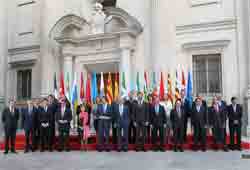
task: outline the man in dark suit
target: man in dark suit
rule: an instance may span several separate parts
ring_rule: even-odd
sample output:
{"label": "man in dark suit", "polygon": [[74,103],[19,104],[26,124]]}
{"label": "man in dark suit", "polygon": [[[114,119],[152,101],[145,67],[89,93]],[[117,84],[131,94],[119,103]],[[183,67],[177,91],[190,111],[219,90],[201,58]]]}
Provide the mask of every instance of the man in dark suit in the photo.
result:
{"label": "man in dark suit", "polygon": [[[242,107],[241,105],[237,103],[237,98],[232,96],[231,101],[232,104],[228,106],[228,115],[229,121],[230,139],[230,149],[233,150],[238,149],[236,150],[241,150],[241,137],[242,119],[242,115],[243,115],[242,111]],[[235,144],[235,133],[237,137],[237,144]]]}
{"label": "man in dark suit", "polygon": [[144,93],[140,92],[138,94],[138,99],[137,104],[134,105],[134,109],[133,114],[134,112],[134,119],[133,117],[134,123],[135,128],[136,126],[136,151],[137,151],[141,150],[146,151],[146,150],[144,146],[146,141],[146,127],[149,126],[149,112],[148,105],[143,99],[143,94]]}
{"label": "man in dark suit", "polygon": [[226,142],[226,121],[227,113],[224,108],[225,107],[220,107],[217,99],[215,98],[214,97],[212,106],[210,110],[211,118],[212,119],[211,122],[213,122],[213,126],[212,124],[213,129],[213,133],[215,145],[215,148],[213,149],[217,150],[218,148],[218,144],[223,144],[223,149],[226,153],[228,150]]}
{"label": "man in dark suit", "polygon": [[[164,107],[160,105],[160,101],[158,96],[155,96],[154,98],[155,104],[152,110],[151,123],[153,129],[152,132],[152,138],[153,148],[156,152],[158,150],[165,151],[164,144],[164,128],[166,128],[166,124],[167,120]],[[159,131],[160,139],[160,146],[157,146],[158,131]]]}
{"label": "man in dark suit", "polygon": [[177,152],[178,148],[180,152],[182,152],[184,151],[183,148],[184,139],[183,138],[185,118],[185,112],[183,108],[182,106],[181,108],[181,101],[179,98],[177,101],[176,99],[175,108],[171,111],[170,116],[170,117],[172,124],[173,131],[174,143],[174,151]]}
{"label": "man in dark suit", "polygon": [[181,96],[181,106],[182,106],[185,113],[185,117],[184,128],[183,136],[184,134],[184,141],[188,140],[187,139],[187,131],[188,119],[191,117],[190,112],[192,108],[189,106],[189,102],[185,96],[185,91],[186,90],[182,89],[180,94]]}
{"label": "man in dark suit", "polygon": [[42,103],[42,107],[41,107],[39,116],[40,128],[40,141],[41,145],[40,150],[42,153],[47,147],[50,151],[52,150],[52,146],[50,145],[49,144],[50,130],[51,126],[50,124],[52,117],[52,113],[50,113],[49,109],[48,100],[45,98],[44,98]]}
{"label": "man in dark suit", "polygon": [[127,105],[129,110],[130,117],[129,132],[128,131],[129,139],[129,143],[131,144],[135,144],[136,138],[136,127],[134,125],[134,116],[135,118],[134,114],[135,116],[134,109],[135,105],[137,104],[136,93],[137,92],[133,91],[129,94],[129,100],[126,101],[125,105]]}
{"label": "man in dark suit", "polygon": [[62,102],[61,103],[57,110],[56,115],[56,121],[58,125],[59,139],[59,152],[60,152],[65,149],[66,151],[70,151],[69,143],[70,127],[70,122],[71,122],[73,118],[71,109],[68,106],[65,98],[62,98],[60,102]]}
{"label": "man in dark suit", "polygon": [[[35,120],[37,114],[37,110],[35,108],[34,110],[33,104],[31,100],[28,100],[27,103],[27,107],[22,109],[22,127],[24,128],[26,141],[26,146],[24,151],[25,153],[29,152],[30,148],[33,152],[34,150],[34,146],[32,146],[31,145],[32,142],[32,145],[35,144],[35,136],[36,138],[34,131],[33,132],[35,124],[33,123],[36,123]],[[30,141],[31,138],[31,142]]]}
{"label": "man in dark suit", "polygon": [[98,124],[98,141],[97,150],[100,152],[105,149],[108,153],[110,150],[109,142],[110,132],[110,128],[112,116],[112,110],[111,105],[108,104],[106,98],[104,97],[102,97],[101,102],[101,104],[98,104],[97,109],[97,113],[96,115],[99,121]]}
{"label": "man in dark suit", "polygon": [[33,149],[32,147],[33,150],[31,151],[35,151],[39,148],[38,147],[40,140],[40,123],[39,116],[41,111],[41,107],[39,105],[40,101],[39,99],[35,99],[33,105],[33,111],[34,109],[33,115],[34,113],[33,118],[33,131],[32,129],[33,133],[32,145]]}
{"label": "man in dark suit", "polygon": [[[49,111],[52,115],[51,114],[51,119],[50,126],[51,124],[50,131],[49,143],[52,147],[55,143],[55,117],[58,107],[58,102],[52,94],[51,93],[48,97],[49,104],[48,109],[49,107]],[[53,150],[53,147],[52,148]]]}
{"label": "man in dark suit", "polygon": [[17,108],[15,106],[15,101],[10,99],[9,106],[4,109],[2,113],[2,122],[4,127],[5,139],[5,150],[4,154],[8,154],[9,150],[9,141],[11,144],[11,152],[13,153],[17,153],[15,149],[16,132],[18,124],[19,116],[19,112]]}
{"label": "man in dark suit", "polygon": [[118,102],[114,105],[114,111],[115,115],[114,120],[114,124],[115,124],[117,128],[118,146],[118,151],[120,151],[122,150],[126,152],[128,151],[128,129],[130,121],[129,116],[129,111],[128,107],[124,104],[125,100],[126,99],[120,98]]}
{"label": "man in dark suit", "polygon": [[192,109],[191,115],[191,119],[192,125],[194,129],[194,148],[192,148],[196,151],[198,149],[198,145],[200,142],[202,150],[202,151],[206,151],[206,127],[205,127],[207,122],[206,109],[204,105],[202,104],[202,100],[199,96],[195,101],[195,104]]}
{"label": "man in dark suit", "polygon": [[115,118],[116,114],[114,110],[116,105],[119,103],[118,98],[116,98],[112,101],[111,105],[112,113],[112,124],[111,122],[112,126],[112,144],[117,144],[118,140],[117,128],[117,124],[115,122]]}

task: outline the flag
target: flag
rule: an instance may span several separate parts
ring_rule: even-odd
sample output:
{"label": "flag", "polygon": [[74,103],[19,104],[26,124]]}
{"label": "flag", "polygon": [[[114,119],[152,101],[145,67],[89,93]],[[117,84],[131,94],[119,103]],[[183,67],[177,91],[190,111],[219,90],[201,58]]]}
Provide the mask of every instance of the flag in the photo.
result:
{"label": "flag", "polygon": [[88,73],[86,85],[86,101],[87,103],[91,103],[91,75]]}
{"label": "flag", "polygon": [[122,98],[126,97],[128,95],[127,91],[126,80],[125,76],[125,72],[122,72],[122,75],[121,84],[122,82],[121,87],[122,87],[121,94]]}
{"label": "flag", "polygon": [[180,98],[180,84],[179,79],[178,72],[176,69],[176,73],[175,86],[175,98],[176,100]]}
{"label": "flag", "polygon": [[77,89],[77,75],[75,72],[74,80],[72,88],[72,90],[71,103],[74,109],[75,109],[78,104],[78,97],[77,92],[78,94]]}
{"label": "flag", "polygon": [[164,79],[163,74],[161,71],[160,85],[160,90],[159,94],[160,100],[164,100],[165,89],[164,88]]}
{"label": "flag", "polygon": [[186,87],[186,83],[184,70],[182,70],[182,84],[181,82],[182,86],[182,90],[183,88],[185,91]]}
{"label": "flag", "polygon": [[115,85],[114,89],[115,87],[114,92],[114,99],[118,99],[119,95],[119,91],[118,82],[119,81],[118,77],[118,73],[116,73],[115,76]]}
{"label": "flag", "polygon": [[144,93],[145,101],[148,101],[148,95],[149,89],[148,91],[149,87],[149,83],[147,73],[145,70],[144,75]]}
{"label": "flag", "polygon": [[85,95],[84,92],[84,83],[83,74],[81,71],[80,84],[80,98],[82,102],[85,96],[83,95]]}
{"label": "flag", "polygon": [[65,96],[64,81],[64,75],[61,71],[60,80],[60,90],[59,88],[60,97],[63,96]]}
{"label": "flag", "polygon": [[71,99],[69,98],[71,98],[70,94],[71,96],[70,91],[70,77],[69,72],[67,72],[66,79],[66,96],[69,101],[71,101]]}
{"label": "flag", "polygon": [[95,101],[98,94],[97,83],[96,72],[93,72],[92,75],[92,81],[91,86],[92,84],[91,92],[92,90],[91,97],[92,101]]}
{"label": "flag", "polygon": [[58,98],[58,93],[57,84],[56,73],[54,73],[54,95],[57,100]]}
{"label": "flag", "polygon": [[173,98],[172,87],[172,83],[170,73],[168,73],[168,96],[171,100],[173,103]]}
{"label": "flag", "polygon": [[189,103],[189,106],[191,109],[193,100],[192,94],[193,93],[192,90],[193,92],[192,84],[192,75],[190,69],[188,73],[187,88],[187,99]]}
{"label": "flag", "polygon": [[136,88],[137,92],[140,92],[140,79],[139,72],[137,72],[136,81]]}
{"label": "flag", "polygon": [[157,84],[156,79],[156,74],[153,70],[153,72],[151,72],[151,79],[150,83],[151,81],[150,88],[150,93],[152,93],[153,92],[155,87],[156,87],[156,82]]}
{"label": "flag", "polygon": [[100,95],[101,97],[105,96],[104,87],[104,83],[103,72],[101,72],[101,76],[100,89]]}
{"label": "flag", "polygon": [[113,93],[112,84],[111,73],[109,72],[107,84],[107,100],[109,104],[111,104],[113,99]]}

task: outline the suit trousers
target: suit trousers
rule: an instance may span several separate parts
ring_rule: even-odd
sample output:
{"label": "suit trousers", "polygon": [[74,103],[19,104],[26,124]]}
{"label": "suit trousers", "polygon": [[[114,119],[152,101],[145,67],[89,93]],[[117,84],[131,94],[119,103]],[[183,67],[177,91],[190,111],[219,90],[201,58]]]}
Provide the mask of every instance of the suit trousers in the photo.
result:
{"label": "suit trousers", "polygon": [[[231,125],[230,123],[229,127],[230,135],[230,144],[231,146],[235,145],[235,144],[240,147],[241,145],[241,125],[233,125],[235,124]],[[237,141],[236,141],[235,140],[235,133],[236,135]],[[236,143],[234,142],[237,142],[237,145]]]}
{"label": "suit trousers", "polygon": [[136,128],[133,123],[132,120],[129,125],[129,130],[128,134],[129,138],[129,143],[131,144],[135,144],[136,138]]}
{"label": "suit trousers", "polygon": [[59,150],[63,150],[64,149],[68,150],[70,149],[69,144],[69,137],[70,129],[68,128],[59,128]]}
{"label": "suit trousers", "polygon": [[15,147],[16,135],[16,130],[12,129],[14,130],[6,130],[5,128],[5,151],[8,152],[9,150],[9,141],[11,144],[11,150],[12,152],[15,151]]}
{"label": "suit trousers", "polygon": [[111,121],[106,119],[100,119],[98,122],[98,148],[99,150],[106,149],[110,149],[108,145],[109,145],[110,129],[110,127]]}
{"label": "suit trousers", "polygon": [[126,125],[120,125],[117,129],[118,145],[118,149],[123,149],[127,150],[128,148],[128,126]]}
{"label": "suit trousers", "polygon": [[194,127],[194,144],[197,145],[200,143],[201,145],[205,146],[206,144],[206,128],[201,126],[200,124],[195,124]]}
{"label": "suit trousers", "polygon": [[173,127],[173,132],[174,144],[176,145],[181,144],[182,146],[183,142],[183,134],[184,128],[180,127],[175,127],[174,129]]}
{"label": "suit trousers", "polygon": [[164,145],[164,128],[163,126],[159,126],[155,125],[153,126],[152,135],[152,144],[155,145],[157,144],[158,133],[159,131],[160,142],[160,146],[163,147]]}
{"label": "suit trousers", "polygon": [[49,127],[41,127],[40,132],[40,136],[41,150],[43,150],[48,147],[49,148],[50,147],[49,144],[49,134],[50,136],[49,131],[50,133]]}
{"label": "suit trousers", "polygon": [[142,123],[138,123],[136,129],[136,144],[137,148],[141,148],[144,149],[144,145],[146,141],[146,139],[147,127]]}

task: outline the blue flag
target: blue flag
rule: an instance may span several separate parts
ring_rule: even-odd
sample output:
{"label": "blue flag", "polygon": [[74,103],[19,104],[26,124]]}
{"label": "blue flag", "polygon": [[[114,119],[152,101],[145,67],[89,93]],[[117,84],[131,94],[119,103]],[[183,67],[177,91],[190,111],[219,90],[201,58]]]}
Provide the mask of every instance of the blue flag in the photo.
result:
{"label": "blue flag", "polygon": [[92,94],[91,95],[92,101],[95,101],[97,96],[98,96],[97,82],[97,78],[95,77],[97,77],[96,72],[93,72],[92,75],[92,84],[91,82],[92,86],[91,91]]}
{"label": "blue flag", "polygon": [[192,82],[192,75],[190,70],[189,69],[188,75],[187,90],[187,99],[189,103],[189,106],[192,107],[193,98],[192,93],[193,93]]}

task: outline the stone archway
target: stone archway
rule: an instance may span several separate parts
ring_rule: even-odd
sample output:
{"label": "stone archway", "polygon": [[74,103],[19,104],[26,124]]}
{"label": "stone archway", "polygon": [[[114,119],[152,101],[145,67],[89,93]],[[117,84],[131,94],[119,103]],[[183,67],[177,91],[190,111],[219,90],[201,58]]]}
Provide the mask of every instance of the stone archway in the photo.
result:
{"label": "stone archway", "polygon": [[50,33],[50,38],[52,42],[57,44],[57,53],[61,60],[62,69],[67,73],[68,71],[72,78],[74,72],[87,72],[86,66],[95,64],[96,63],[100,64],[111,63],[119,63],[119,71],[126,71],[126,79],[129,80],[132,68],[131,67],[131,60],[132,54],[135,49],[136,45],[136,39],[139,34],[143,31],[141,24],[137,20],[122,9],[113,7],[105,7],[105,12],[108,16],[112,16],[112,21],[105,25],[105,28],[107,28],[103,34],[91,34],[90,27],[88,23],[82,18],[78,16],[72,15],[68,15],[61,18],[55,25],[52,29]]}

